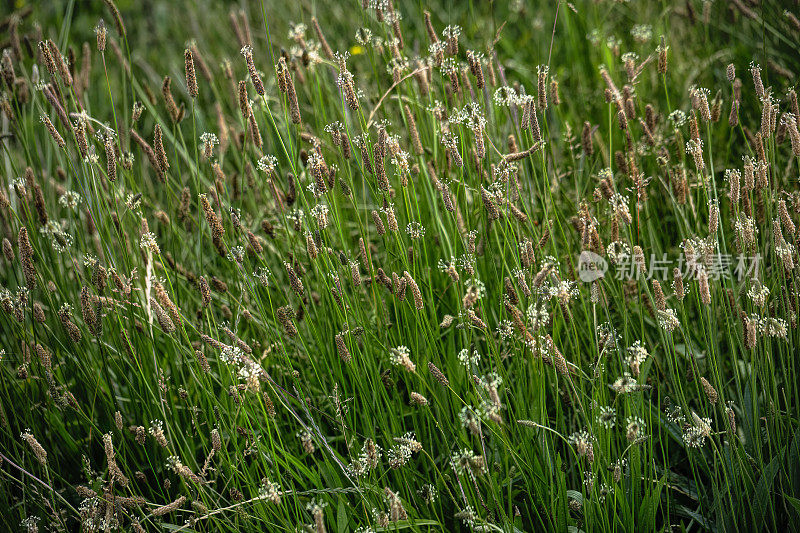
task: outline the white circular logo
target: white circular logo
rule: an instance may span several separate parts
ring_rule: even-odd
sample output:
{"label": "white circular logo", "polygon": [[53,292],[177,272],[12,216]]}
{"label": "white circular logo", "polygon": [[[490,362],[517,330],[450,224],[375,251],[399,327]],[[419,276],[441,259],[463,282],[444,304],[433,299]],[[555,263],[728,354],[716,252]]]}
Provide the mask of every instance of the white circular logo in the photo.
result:
{"label": "white circular logo", "polygon": [[604,276],[608,268],[607,262],[604,258],[597,254],[587,250],[585,250],[580,253],[578,264],[578,270],[579,278],[584,282],[589,283],[598,280]]}

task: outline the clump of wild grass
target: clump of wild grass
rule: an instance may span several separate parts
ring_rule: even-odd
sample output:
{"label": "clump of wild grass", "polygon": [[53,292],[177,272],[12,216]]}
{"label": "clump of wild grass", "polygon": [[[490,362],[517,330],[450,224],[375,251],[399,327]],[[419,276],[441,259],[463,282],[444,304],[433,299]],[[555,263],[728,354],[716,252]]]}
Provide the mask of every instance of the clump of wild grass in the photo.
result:
{"label": "clump of wild grass", "polygon": [[[6,486],[0,503],[7,528],[103,531],[121,529],[335,531],[702,529],[731,531],[787,528],[798,518],[798,387],[796,358],[800,118],[787,40],[798,36],[797,17],[764,6],[688,2],[652,16],[649,5],[474,6],[460,21],[442,18],[448,11],[367,1],[347,20],[322,5],[314,18],[255,4],[228,13],[230,28],[217,27],[217,12],[188,13],[203,23],[180,28],[154,50],[138,50],[138,37],[151,27],[108,0],[91,36],[70,6],[60,26],[22,9],[0,23],[7,35],[2,53],[0,232],[3,236],[0,438]],[[762,35],[706,60],[705,51],[721,31],[726,36]],[[491,33],[483,28],[501,12],[505,18]]]}

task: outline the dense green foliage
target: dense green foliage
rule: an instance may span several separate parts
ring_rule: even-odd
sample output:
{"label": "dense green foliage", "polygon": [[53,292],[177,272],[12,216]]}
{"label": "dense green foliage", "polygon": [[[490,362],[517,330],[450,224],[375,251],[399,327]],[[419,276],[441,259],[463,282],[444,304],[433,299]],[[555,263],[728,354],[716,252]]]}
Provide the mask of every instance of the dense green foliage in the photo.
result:
{"label": "dense green foliage", "polygon": [[780,2],[522,2],[292,2],[242,1],[231,10],[221,2],[61,2],[24,4],[0,22],[2,93],[0,112],[0,304],[0,529],[31,531],[529,531],[784,531],[800,521],[800,386],[797,355],[800,118],[795,89],[800,23]]}

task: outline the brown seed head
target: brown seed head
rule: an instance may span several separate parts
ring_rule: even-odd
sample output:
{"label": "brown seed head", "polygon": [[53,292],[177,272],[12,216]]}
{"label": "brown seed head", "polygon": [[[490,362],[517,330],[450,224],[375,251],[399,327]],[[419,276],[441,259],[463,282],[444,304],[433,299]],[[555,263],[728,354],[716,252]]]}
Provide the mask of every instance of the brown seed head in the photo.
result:
{"label": "brown seed head", "polygon": [[71,87],[73,83],[72,75],[68,66],[63,56],[57,46],[52,40],[48,40],[47,43],[51,56],[64,86]]}
{"label": "brown seed head", "polygon": [[422,310],[424,306],[422,295],[420,290],[416,282],[408,271],[404,271],[403,276],[405,280],[407,285],[410,289],[412,294],[413,300],[414,305],[417,310]]}
{"label": "brown seed head", "polygon": [[189,94],[191,98],[196,98],[198,95],[198,88],[193,55],[192,50],[187,48],[185,51],[185,73],[187,88]]}
{"label": "brown seed head", "polygon": [[41,115],[41,120],[56,143],[62,149],[66,147],[66,143],[51,121],[45,114]]}
{"label": "brown seed head", "polygon": [[98,50],[101,54],[105,51],[107,39],[107,29],[104,22],[101,18],[100,20],[95,28],[97,47]]}
{"label": "brown seed head", "polygon": [[657,279],[652,279],[652,285],[655,305],[658,310],[663,312],[666,308],[666,299],[660,284]]}
{"label": "brown seed head", "polygon": [[176,103],[171,92],[171,78],[167,76],[163,79],[162,86],[162,96],[166,107],[170,117],[173,122],[178,122],[181,116],[181,112]]}
{"label": "brown seed head", "polygon": [[304,287],[302,281],[297,274],[292,265],[288,262],[284,262],[284,266],[287,272],[288,277],[290,286],[295,293],[301,297],[304,293]]}
{"label": "brown seed head", "polygon": [[21,438],[27,443],[33,452],[35,457],[39,461],[41,465],[46,466],[47,464],[47,453],[38,441],[29,430],[27,430],[21,434]]}
{"label": "brown seed head", "polygon": [[428,367],[429,371],[434,378],[442,385],[446,387],[449,386],[449,381],[445,375],[439,370],[433,362],[429,362]]}
{"label": "brown seed head", "polygon": [[345,341],[344,333],[338,333],[335,337],[335,342],[339,355],[344,362],[347,363],[351,362],[352,357],[350,352]]}
{"label": "brown seed head", "polygon": [[700,382],[708,400],[712,405],[717,403],[718,399],[718,394],[715,388],[711,384],[705,377],[701,377]]}
{"label": "brown seed head", "polygon": [[18,248],[24,276],[26,281],[26,285],[29,290],[33,290],[36,286],[36,270],[34,264],[34,251],[29,239],[27,229],[23,227],[19,229],[18,238]]}
{"label": "brown seed head", "polygon": [[256,91],[260,96],[264,96],[265,92],[264,84],[258,71],[254,63],[252,47],[246,46],[242,48],[241,52],[245,59],[249,75]]}
{"label": "brown seed head", "polygon": [[698,275],[698,283],[701,302],[705,305],[710,305],[711,301],[711,297],[708,274],[707,270],[704,268],[700,268]]}
{"label": "brown seed head", "polygon": [[285,306],[283,307],[279,307],[276,311],[276,317],[283,327],[285,331],[290,338],[293,338],[297,336],[298,332],[293,322],[294,312],[290,306]]}
{"label": "brown seed head", "polygon": [[163,133],[160,124],[156,124],[154,130],[154,151],[158,167],[163,174],[168,170],[170,166],[168,162],[166,153],[163,142]]}
{"label": "brown seed head", "polygon": [[104,0],[104,1],[111,12],[117,29],[117,32],[120,37],[124,37],[126,33],[121,14],[119,10],[115,4],[113,0]]}
{"label": "brown seed head", "polygon": [[151,512],[152,516],[158,517],[166,515],[171,513],[181,508],[186,500],[186,496],[180,496],[180,497],[168,504],[155,509]]}
{"label": "brown seed head", "polygon": [[677,266],[673,270],[673,289],[676,297],[679,301],[683,301],[685,295],[681,271]]}

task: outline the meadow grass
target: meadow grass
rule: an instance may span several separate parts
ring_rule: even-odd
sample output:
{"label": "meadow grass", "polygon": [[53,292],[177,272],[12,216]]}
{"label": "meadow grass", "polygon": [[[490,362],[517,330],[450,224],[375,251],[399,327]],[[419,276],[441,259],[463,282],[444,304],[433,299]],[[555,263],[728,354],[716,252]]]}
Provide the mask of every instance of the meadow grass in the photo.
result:
{"label": "meadow grass", "polygon": [[79,2],[24,4],[0,21],[2,56],[0,258],[0,528],[29,531],[700,531],[792,530],[800,518],[800,382],[797,365],[800,115],[795,92],[800,25],[797,6],[768,1],[596,2],[270,2]]}

